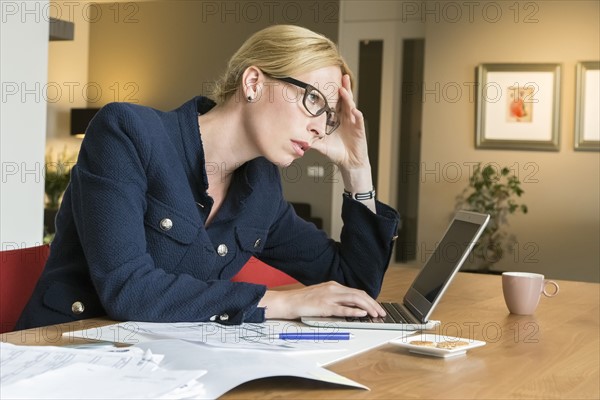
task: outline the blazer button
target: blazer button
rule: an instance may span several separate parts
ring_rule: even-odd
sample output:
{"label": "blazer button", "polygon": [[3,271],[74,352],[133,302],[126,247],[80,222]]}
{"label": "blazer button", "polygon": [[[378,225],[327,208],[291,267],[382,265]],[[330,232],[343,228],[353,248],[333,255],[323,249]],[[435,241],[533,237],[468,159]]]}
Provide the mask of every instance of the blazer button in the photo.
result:
{"label": "blazer button", "polygon": [[223,257],[227,255],[228,251],[228,249],[226,245],[224,244],[220,244],[217,248],[217,253],[221,256]]}
{"label": "blazer button", "polygon": [[74,314],[78,315],[83,313],[85,309],[83,302],[77,301],[73,303],[71,309]]}
{"label": "blazer button", "polygon": [[165,218],[160,221],[160,227],[163,231],[167,231],[171,229],[173,227],[173,223],[171,219],[167,218]]}
{"label": "blazer button", "polygon": [[209,320],[212,322],[216,321],[217,319],[220,321],[226,321],[229,319],[229,315],[226,313],[224,313],[220,315],[215,315],[211,316]]}
{"label": "blazer button", "polygon": [[259,247],[261,243],[261,239],[259,238],[255,241],[254,246],[254,248],[258,248]]}

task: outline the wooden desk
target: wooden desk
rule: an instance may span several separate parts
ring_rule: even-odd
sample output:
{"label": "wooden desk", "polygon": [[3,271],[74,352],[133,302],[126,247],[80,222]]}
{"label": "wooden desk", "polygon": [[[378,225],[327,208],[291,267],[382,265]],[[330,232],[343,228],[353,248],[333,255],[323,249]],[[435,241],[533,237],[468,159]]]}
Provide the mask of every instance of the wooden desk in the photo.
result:
{"label": "wooden desk", "polygon": [[[500,276],[460,273],[455,279],[432,317],[443,322],[434,332],[452,336],[468,337],[486,341],[487,345],[468,352],[466,356],[444,359],[416,355],[396,346],[388,345],[332,365],[329,369],[371,387],[371,391],[342,388],[312,381],[293,378],[269,378],[247,383],[227,393],[224,399],[277,398],[352,399],[356,398],[379,399],[403,398],[484,399],[513,398],[573,399],[600,398],[600,284],[560,281],[560,294],[554,298],[542,298],[535,316],[517,316],[509,314],[503,301]],[[55,344],[74,343],[73,339],[59,339],[57,335],[61,332],[109,323],[100,319],[6,334],[0,339],[17,344]],[[387,274],[381,300],[393,300],[406,290],[417,271],[392,267]]]}
{"label": "wooden desk", "polygon": [[[461,273],[456,277],[432,317],[443,322],[436,332],[452,336],[470,337],[488,342],[486,346],[469,351],[466,356],[446,359],[415,355],[393,345],[387,345],[333,365],[329,369],[371,387],[371,392],[335,388],[297,379],[286,382],[287,378],[273,378],[248,383],[228,393],[224,398],[231,399],[258,398],[313,398],[342,399],[367,398],[380,399],[403,398],[484,399],[517,398],[563,399],[568,398],[600,398],[600,323],[599,318],[600,284],[560,281],[560,294],[554,298],[542,298],[535,316],[518,316],[509,314],[503,300],[500,276]],[[380,300],[393,300],[405,292],[417,271],[395,268],[388,271]]]}

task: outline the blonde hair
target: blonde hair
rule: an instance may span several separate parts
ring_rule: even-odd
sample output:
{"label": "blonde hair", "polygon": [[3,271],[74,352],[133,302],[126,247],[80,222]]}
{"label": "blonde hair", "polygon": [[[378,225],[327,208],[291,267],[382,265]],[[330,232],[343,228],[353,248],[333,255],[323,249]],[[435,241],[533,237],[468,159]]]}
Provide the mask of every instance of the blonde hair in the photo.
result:
{"label": "blonde hair", "polygon": [[243,73],[249,66],[256,66],[266,75],[276,78],[288,77],[326,67],[339,66],[343,74],[348,74],[353,82],[352,73],[333,42],[324,36],[302,27],[293,25],[274,25],[257,32],[247,39],[231,58],[225,73],[216,84],[215,93],[215,100],[219,103],[224,102],[234,95],[241,85]]}

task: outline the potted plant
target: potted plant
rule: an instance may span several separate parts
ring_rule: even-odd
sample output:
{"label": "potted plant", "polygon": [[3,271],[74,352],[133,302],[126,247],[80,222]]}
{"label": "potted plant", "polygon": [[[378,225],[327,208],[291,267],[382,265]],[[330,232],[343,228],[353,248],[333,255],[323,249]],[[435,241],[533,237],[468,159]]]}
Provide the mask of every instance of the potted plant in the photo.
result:
{"label": "potted plant", "polygon": [[55,154],[51,148],[45,155],[45,195],[46,195],[44,215],[45,243],[51,241],[55,229],[54,222],[57,213],[64,193],[69,183],[71,169],[75,162],[77,154],[68,152],[65,146],[62,152]]}
{"label": "potted plant", "polygon": [[490,220],[474,249],[470,261],[465,264],[465,270],[472,270],[489,273],[491,268],[496,262],[500,261],[507,252],[512,252],[516,239],[514,235],[510,235],[501,228],[508,223],[508,216],[517,212],[528,213],[527,205],[517,203],[523,194],[520,180],[506,167],[499,169],[489,164],[483,168],[477,163],[469,180],[469,184],[457,198],[457,209],[463,209],[483,213],[490,215]]}

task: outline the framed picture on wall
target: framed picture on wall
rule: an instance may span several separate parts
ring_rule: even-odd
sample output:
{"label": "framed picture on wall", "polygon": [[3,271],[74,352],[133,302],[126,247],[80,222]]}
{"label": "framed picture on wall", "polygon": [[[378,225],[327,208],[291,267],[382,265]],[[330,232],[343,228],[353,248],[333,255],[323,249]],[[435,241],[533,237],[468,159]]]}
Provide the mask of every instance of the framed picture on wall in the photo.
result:
{"label": "framed picture on wall", "polygon": [[560,97],[560,64],[479,64],[477,71],[476,148],[557,151],[559,147]]}
{"label": "framed picture on wall", "polygon": [[600,105],[600,61],[590,61],[586,62],[578,62],[576,69],[576,96],[575,119],[575,143],[574,145],[576,150],[585,150],[600,151],[600,119],[599,115]]}

